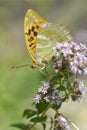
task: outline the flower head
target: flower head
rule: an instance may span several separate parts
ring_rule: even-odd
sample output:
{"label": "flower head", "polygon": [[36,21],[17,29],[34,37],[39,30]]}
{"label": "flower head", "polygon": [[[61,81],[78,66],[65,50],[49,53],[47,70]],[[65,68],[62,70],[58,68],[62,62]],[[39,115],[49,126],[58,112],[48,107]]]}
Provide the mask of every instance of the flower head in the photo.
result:
{"label": "flower head", "polygon": [[74,82],[73,87],[73,93],[71,95],[73,101],[77,101],[75,100],[81,101],[84,95],[87,91],[87,90],[84,85],[83,82],[84,81],[81,81],[78,79]]}
{"label": "flower head", "polygon": [[56,50],[55,59],[53,63],[53,67],[55,68],[55,72],[58,73],[62,70],[66,69],[70,71],[74,74],[80,74],[78,75],[87,74],[87,49],[86,45],[85,45],[81,43],[79,44],[72,42],[73,43],[68,44],[70,43],[62,43],[64,44],[57,43],[56,47],[52,49]]}
{"label": "flower head", "polygon": [[57,117],[59,118],[54,121],[54,126],[55,126],[54,130],[70,130],[70,126],[69,126],[67,121],[64,117],[60,115],[61,116]]}
{"label": "flower head", "polygon": [[42,81],[42,85],[39,89],[38,92],[40,92],[44,94],[46,94],[49,87],[49,85],[46,81]]}
{"label": "flower head", "polygon": [[42,97],[38,94],[36,94],[35,98],[34,96],[34,101],[36,104],[40,102],[41,98]]}
{"label": "flower head", "polygon": [[52,92],[49,98],[50,98],[51,104],[55,104],[59,105],[61,103],[61,99],[57,90],[56,90]]}

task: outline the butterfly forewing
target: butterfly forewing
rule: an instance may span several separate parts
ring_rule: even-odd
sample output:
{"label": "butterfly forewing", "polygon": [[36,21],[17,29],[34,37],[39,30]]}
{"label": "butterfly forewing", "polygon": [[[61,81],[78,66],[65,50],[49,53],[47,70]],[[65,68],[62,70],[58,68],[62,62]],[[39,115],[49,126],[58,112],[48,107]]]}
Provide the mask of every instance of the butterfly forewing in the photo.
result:
{"label": "butterfly forewing", "polygon": [[35,57],[36,45],[37,36],[38,32],[41,27],[42,24],[47,23],[47,20],[39,15],[37,12],[31,9],[30,9],[26,12],[24,22],[24,29],[25,37],[27,48],[32,58],[36,63],[37,61]]}

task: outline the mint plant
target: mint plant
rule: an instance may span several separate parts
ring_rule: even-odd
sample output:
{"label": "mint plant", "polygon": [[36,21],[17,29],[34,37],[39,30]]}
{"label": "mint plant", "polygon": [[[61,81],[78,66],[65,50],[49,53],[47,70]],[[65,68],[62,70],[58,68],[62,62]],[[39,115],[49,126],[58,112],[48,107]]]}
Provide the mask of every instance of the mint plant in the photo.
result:
{"label": "mint plant", "polygon": [[[34,95],[33,103],[34,109],[30,109],[24,110],[23,117],[26,118],[27,122],[26,124],[21,123],[17,124],[13,124],[12,126],[14,126],[23,130],[28,130],[35,129],[38,123],[42,125],[42,129],[45,130],[71,130],[72,128],[72,126],[75,130],[79,130],[79,128],[71,121],[60,112],[60,109],[63,103],[69,100],[70,98],[75,102],[79,101],[80,102],[87,91],[86,87],[84,85],[84,81],[79,78],[80,77],[84,75],[86,76],[87,74],[87,46],[81,43],[79,44],[72,42],[71,44],[67,43],[59,44],[61,43],[56,43],[56,45],[53,49],[55,52],[54,56],[51,59],[50,63],[46,65],[45,71],[46,79],[46,80],[41,81],[41,85],[38,90],[35,96]],[[51,109],[52,113],[52,115],[48,113],[49,109]]]}

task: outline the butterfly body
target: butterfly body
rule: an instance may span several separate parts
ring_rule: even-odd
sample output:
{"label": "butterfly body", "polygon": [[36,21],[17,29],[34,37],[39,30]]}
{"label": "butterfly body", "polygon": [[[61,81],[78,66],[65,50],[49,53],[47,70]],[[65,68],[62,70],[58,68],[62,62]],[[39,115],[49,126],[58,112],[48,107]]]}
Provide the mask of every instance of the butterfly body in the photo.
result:
{"label": "butterfly body", "polygon": [[60,24],[57,25],[47,21],[46,19],[42,17],[35,11],[31,9],[29,9],[26,13],[24,23],[25,38],[26,42],[27,48],[33,60],[33,64],[32,67],[37,67],[44,68],[50,61],[55,52],[54,50],[53,52],[53,47],[56,46],[56,42],[59,42],[60,44],[66,42],[70,42],[68,43],[72,42],[72,37],[69,30],[64,26]]}

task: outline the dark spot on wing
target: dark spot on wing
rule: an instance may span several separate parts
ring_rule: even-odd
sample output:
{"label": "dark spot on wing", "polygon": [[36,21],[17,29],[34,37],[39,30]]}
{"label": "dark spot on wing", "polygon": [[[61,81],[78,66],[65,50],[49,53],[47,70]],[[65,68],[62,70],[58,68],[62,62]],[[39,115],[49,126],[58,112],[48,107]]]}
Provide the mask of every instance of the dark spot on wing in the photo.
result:
{"label": "dark spot on wing", "polygon": [[28,33],[30,36],[31,31],[29,28]]}
{"label": "dark spot on wing", "polygon": [[31,31],[29,28],[28,33],[24,33],[27,35],[30,35]]}
{"label": "dark spot on wing", "polygon": [[35,44],[33,43],[32,43],[28,46],[31,47]]}
{"label": "dark spot on wing", "polygon": [[25,33],[25,35],[28,35],[28,33]]}
{"label": "dark spot on wing", "polygon": [[31,29],[33,32],[35,28],[34,27],[33,25]]}
{"label": "dark spot on wing", "polygon": [[34,40],[34,37],[29,37],[31,38],[27,40],[30,42]]}
{"label": "dark spot on wing", "polygon": [[38,33],[35,31],[34,32],[34,36],[37,36]]}
{"label": "dark spot on wing", "polygon": [[39,29],[39,27],[40,26],[36,25],[36,29]]}
{"label": "dark spot on wing", "polygon": [[32,43],[29,45],[30,49],[34,51],[35,47],[35,43]]}

